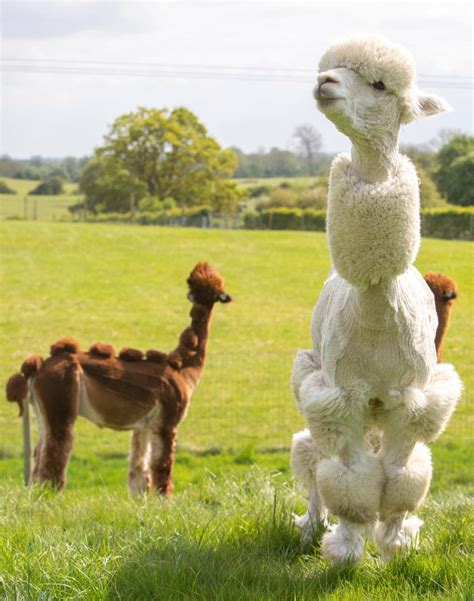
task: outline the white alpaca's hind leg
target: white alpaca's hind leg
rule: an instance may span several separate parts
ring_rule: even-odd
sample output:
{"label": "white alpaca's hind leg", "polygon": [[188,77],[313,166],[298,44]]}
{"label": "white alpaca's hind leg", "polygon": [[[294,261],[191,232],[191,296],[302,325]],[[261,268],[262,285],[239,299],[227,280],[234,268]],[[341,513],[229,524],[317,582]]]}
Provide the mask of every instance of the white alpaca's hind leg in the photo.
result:
{"label": "white alpaca's hind leg", "polygon": [[316,485],[316,470],[317,464],[321,457],[309,430],[305,430],[294,434],[292,441],[290,463],[294,476],[307,486],[308,490],[308,507],[306,512],[301,516],[294,514],[295,523],[301,532],[301,540],[304,545],[309,545],[321,531],[325,529],[327,525],[327,510],[324,506]]}
{"label": "white alpaca's hind leg", "polygon": [[150,433],[146,430],[135,430],[132,434],[130,457],[129,458],[129,467],[128,482],[129,492],[131,496],[142,494],[148,491],[149,484],[148,465],[149,461],[150,445]]}
{"label": "white alpaca's hind leg", "polygon": [[407,517],[404,513],[385,522],[379,522],[374,529],[374,540],[384,561],[388,561],[394,555],[405,552],[410,549],[417,549],[419,541],[419,530],[423,522],[416,516]]}

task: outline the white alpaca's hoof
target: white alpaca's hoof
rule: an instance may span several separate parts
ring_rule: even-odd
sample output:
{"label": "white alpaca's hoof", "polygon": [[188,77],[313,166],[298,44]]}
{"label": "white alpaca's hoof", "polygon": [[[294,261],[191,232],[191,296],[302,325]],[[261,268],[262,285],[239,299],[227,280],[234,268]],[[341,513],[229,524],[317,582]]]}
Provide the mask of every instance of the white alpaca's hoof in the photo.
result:
{"label": "white alpaca's hoof", "polygon": [[410,549],[414,549],[418,548],[419,540],[419,530],[424,521],[415,516],[405,519],[399,519],[386,523],[381,522],[377,524],[374,530],[374,540],[380,552],[383,561],[387,561],[396,554],[400,554],[406,552]]}
{"label": "white alpaca's hoof", "polygon": [[343,524],[339,524],[333,528],[323,536],[322,545],[322,555],[338,566],[342,566],[358,563],[363,554],[365,541],[363,535],[366,526],[352,525],[348,528]]}
{"label": "white alpaca's hoof", "polygon": [[327,520],[323,518],[319,520],[312,519],[308,511],[304,515],[300,516],[293,513],[294,522],[296,526],[301,532],[301,542],[305,547],[310,546],[313,541],[321,535],[323,531],[327,529]]}

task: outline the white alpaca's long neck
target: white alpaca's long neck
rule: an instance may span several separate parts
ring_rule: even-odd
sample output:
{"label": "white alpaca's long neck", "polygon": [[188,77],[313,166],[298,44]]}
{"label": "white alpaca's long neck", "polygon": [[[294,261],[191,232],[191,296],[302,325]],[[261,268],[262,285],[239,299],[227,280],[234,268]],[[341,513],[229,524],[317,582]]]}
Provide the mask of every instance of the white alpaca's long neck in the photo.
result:
{"label": "white alpaca's long neck", "polygon": [[352,169],[361,181],[368,183],[375,183],[382,182],[388,178],[396,169],[398,163],[399,155],[398,139],[396,135],[395,137],[384,137],[383,143],[377,144],[370,143],[365,139],[353,139],[351,154]]}

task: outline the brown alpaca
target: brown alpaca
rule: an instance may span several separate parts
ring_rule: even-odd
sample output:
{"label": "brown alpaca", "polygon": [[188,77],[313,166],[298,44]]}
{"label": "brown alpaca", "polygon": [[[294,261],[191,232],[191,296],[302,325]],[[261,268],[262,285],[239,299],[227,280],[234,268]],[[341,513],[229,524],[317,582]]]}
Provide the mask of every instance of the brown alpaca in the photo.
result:
{"label": "brown alpaca", "polygon": [[438,272],[429,272],[423,277],[434,294],[436,309],[438,317],[438,326],[435,339],[438,363],[442,363],[443,344],[450,320],[453,302],[457,297],[457,285],[450,277]]}
{"label": "brown alpaca", "polygon": [[144,492],[149,488],[168,496],[172,491],[172,476],[178,426],[185,416],[193,392],[203,371],[207,343],[214,304],[218,301],[226,304],[232,299],[224,291],[224,280],[208,263],[199,262],[188,277],[191,325],[182,332],[177,346],[169,355],[152,349],[145,354],[138,350],[125,347],[117,357],[111,345],[96,343],[86,352],[81,352],[77,343],[71,339],[62,339],[51,345],[51,356],[44,361],[38,356],[29,357],[21,366],[21,373],[14,374],[7,383],[7,400],[20,404],[20,415],[23,414],[25,399],[33,403],[39,424],[39,441],[34,452],[33,482],[51,482],[57,489],[65,485],[66,470],[73,442],[72,428],[77,416],[81,415],[100,426],[120,430],[133,430],[129,469],[129,489],[132,494]]}

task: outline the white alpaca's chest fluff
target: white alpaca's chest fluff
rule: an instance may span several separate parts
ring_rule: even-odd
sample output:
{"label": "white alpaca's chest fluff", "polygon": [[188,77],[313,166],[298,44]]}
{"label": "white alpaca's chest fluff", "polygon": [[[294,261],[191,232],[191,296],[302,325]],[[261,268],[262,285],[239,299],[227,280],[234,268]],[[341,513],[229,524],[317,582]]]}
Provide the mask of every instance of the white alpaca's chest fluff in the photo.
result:
{"label": "white alpaca's chest fluff", "polygon": [[314,347],[315,358],[322,368],[327,384],[334,385],[364,396],[385,398],[390,390],[414,386],[422,388],[429,382],[436,362],[434,339],[437,323],[436,313],[432,294],[415,268],[411,268],[389,285],[378,285],[361,292],[334,272],[328,279],[313,313],[311,331]]}
{"label": "white alpaca's chest fluff", "polygon": [[331,256],[335,270],[327,281],[314,311],[311,330],[316,361],[321,365],[327,384],[344,388],[356,395],[386,397],[390,390],[399,390],[411,386],[423,388],[429,383],[436,361],[434,342],[437,320],[433,297],[420,274],[411,264],[419,247],[418,183],[414,169],[410,162],[402,158],[398,170],[388,181],[375,185],[363,183],[352,174],[349,157],[342,155],[336,159],[331,172],[328,213],[328,233]]}

